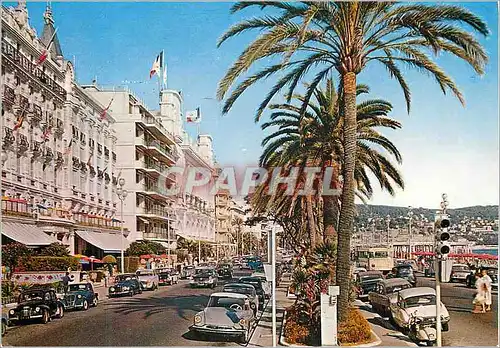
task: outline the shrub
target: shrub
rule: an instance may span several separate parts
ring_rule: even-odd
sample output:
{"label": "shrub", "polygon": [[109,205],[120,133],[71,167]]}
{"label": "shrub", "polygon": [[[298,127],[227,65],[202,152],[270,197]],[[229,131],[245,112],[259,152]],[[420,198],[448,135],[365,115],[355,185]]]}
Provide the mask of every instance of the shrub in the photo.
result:
{"label": "shrub", "polygon": [[158,255],[162,254],[166,252],[166,248],[164,246],[157,242],[146,240],[142,240],[140,241],[136,241],[131,243],[129,247],[126,251],[127,256],[138,256],[150,254]]}
{"label": "shrub", "polygon": [[370,325],[358,309],[352,309],[349,314],[346,320],[338,325],[338,339],[339,343],[346,344],[360,344],[369,341],[371,337],[371,329]]}
{"label": "shrub", "polygon": [[71,256],[58,257],[54,256],[37,256],[33,257],[26,257],[21,259],[18,266],[15,270],[22,271],[65,271],[69,268],[76,270],[79,264],[79,259]]}
{"label": "shrub", "polygon": [[[9,273],[13,272],[15,267],[16,267],[21,259],[29,257],[31,254],[31,250],[22,243],[15,242],[13,243],[6,244],[2,246],[2,264],[10,268]],[[10,276],[10,274],[7,275]]]}
{"label": "shrub", "polygon": [[309,341],[309,337],[310,333],[308,328],[304,325],[301,325],[292,320],[287,320],[285,328],[285,336],[288,343],[294,344],[299,343],[307,345]]}
{"label": "shrub", "polygon": [[51,243],[51,244],[42,248],[41,249],[39,255],[42,256],[53,256],[60,257],[69,256],[69,251],[68,246],[58,242],[54,242],[56,243]]}

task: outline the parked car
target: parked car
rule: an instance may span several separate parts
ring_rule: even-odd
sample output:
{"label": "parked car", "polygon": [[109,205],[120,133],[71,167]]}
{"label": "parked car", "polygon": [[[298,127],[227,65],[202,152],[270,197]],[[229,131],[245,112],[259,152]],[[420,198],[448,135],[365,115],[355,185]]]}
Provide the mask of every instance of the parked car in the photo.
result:
{"label": "parked car", "polygon": [[253,285],[240,283],[233,283],[229,284],[225,284],[223,288],[223,292],[237,293],[246,295],[249,299],[250,303],[250,307],[254,310],[254,314],[256,314],[258,310],[259,306],[259,300],[255,289]]}
{"label": "parked car", "polygon": [[468,265],[462,264],[453,264],[452,267],[450,278],[450,282],[461,282],[466,283],[467,279],[467,278],[471,272],[470,268]]}
{"label": "parked car", "polygon": [[368,271],[366,272],[361,272],[357,274],[356,285],[357,292],[358,294],[358,298],[362,300],[368,299],[368,294],[375,289],[378,282],[383,279],[382,272],[378,271]]}
{"label": "parked car", "polygon": [[198,334],[220,335],[224,337],[230,336],[237,337],[241,343],[247,343],[252,325],[255,319],[254,312],[251,308],[249,300],[247,296],[243,294],[223,292],[212,294],[205,309],[194,316],[194,323],[189,329]]}
{"label": "parked car", "polygon": [[[396,303],[391,303],[390,307],[391,311],[391,319],[396,325],[404,330],[408,330],[409,327],[410,315],[414,315],[422,320],[424,324],[435,322],[436,308],[436,294],[434,289],[429,287],[416,287],[414,288],[406,289],[399,291]],[[442,331],[448,331],[450,318],[449,314],[443,303],[440,303],[441,307],[441,315]]]}
{"label": "parked car", "polygon": [[133,273],[123,273],[121,274],[117,274],[115,277],[115,283],[119,283],[121,281],[127,280],[131,278],[139,280],[137,279],[139,279],[137,274]]}
{"label": "parked car", "polygon": [[179,280],[178,274],[176,271],[172,270],[163,270],[158,273],[159,282],[158,285],[170,285],[177,284]]}
{"label": "parked car", "polygon": [[190,283],[190,287],[208,287],[215,288],[218,284],[218,276],[214,268],[199,268],[195,270],[195,274],[192,279]]}
{"label": "parked car", "polygon": [[263,310],[265,303],[265,293],[262,280],[258,277],[240,277],[238,281],[239,283],[252,285],[255,289],[258,297],[259,299],[259,310]]}
{"label": "parked car", "polygon": [[490,277],[492,280],[492,288],[494,288],[498,289],[498,270],[496,267],[488,266],[484,266],[471,271],[470,272],[466,279],[466,286],[471,288],[475,287],[476,278],[475,277],[476,272],[480,273],[483,269],[487,271],[487,273]]}
{"label": "parked car", "polygon": [[233,272],[232,265],[228,263],[222,263],[224,264],[219,264],[218,268],[217,266],[217,271],[219,278],[226,279],[232,279],[233,275]]}
{"label": "parked car", "polygon": [[378,313],[385,316],[390,316],[390,303],[397,303],[397,295],[399,291],[413,287],[407,280],[400,278],[393,278],[391,279],[384,279],[379,281],[376,285],[375,289],[368,294],[368,299],[371,305],[373,310]]}
{"label": "parked car", "polygon": [[195,273],[195,266],[185,266],[182,270],[180,276],[181,279],[188,279],[192,277]]}
{"label": "parked car", "polygon": [[11,323],[21,323],[26,321],[35,319],[39,320],[44,324],[48,323],[53,318],[62,318],[64,315],[65,307],[64,303],[57,298],[56,293],[54,289],[31,289],[23,292],[19,295],[17,307],[9,310],[9,317],[8,321]]}
{"label": "parked car", "polygon": [[118,283],[110,287],[108,291],[108,297],[115,297],[125,295],[133,296],[136,294],[142,293],[142,287],[137,278],[128,277],[124,280],[119,281]]}
{"label": "parked car", "polygon": [[401,278],[407,280],[412,286],[416,286],[416,279],[413,268],[411,264],[402,264],[398,265],[393,268],[391,273],[387,275],[387,279],[394,278]]}
{"label": "parked car", "polygon": [[87,310],[91,304],[95,308],[98,304],[98,294],[94,292],[93,285],[90,283],[73,283],[68,285],[68,292],[64,296],[64,300],[66,310],[73,309],[78,309]]}
{"label": "parked car", "polygon": [[272,287],[272,283],[268,281],[266,276],[265,273],[259,272],[255,272],[251,274],[251,277],[255,277],[260,278],[262,282],[262,286],[265,294],[265,298],[268,299],[271,297]]}
{"label": "parked car", "polygon": [[157,289],[159,285],[159,278],[157,273],[153,270],[139,270],[136,272],[136,276],[137,275],[143,290],[150,290],[152,291]]}

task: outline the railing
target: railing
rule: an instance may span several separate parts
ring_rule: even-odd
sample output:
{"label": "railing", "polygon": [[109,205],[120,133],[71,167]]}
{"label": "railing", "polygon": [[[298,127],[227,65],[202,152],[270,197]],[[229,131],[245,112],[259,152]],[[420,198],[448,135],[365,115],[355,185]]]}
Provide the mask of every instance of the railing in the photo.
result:
{"label": "railing", "polygon": [[155,206],[151,207],[148,207],[144,208],[144,212],[147,214],[152,214],[165,217],[172,217],[173,213],[173,212],[164,207],[160,206]]}
{"label": "railing", "polygon": [[2,214],[14,216],[27,217],[32,217],[32,209],[30,205],[26,201],[22,200],[11,200],[2,198]]}
{"label": "railing", "polygon": [[5,40],[2,40],[1,49],[4,56],[9,58],[19,66],[41,82],[50,90],[64,99],[66,99],[66,91],[56,82],[51,78],[45,74],[42,70],[21,53],[13,46]]}
{"label": "railing", "polygon": [[166,170],[168,167],[158,163],[150,159],[146,159],[143,163],[144,167],[148,169],[152,169],[156,170],[161,173],[164,174],[166,173]]}
{"label": "railing", "polygon": [[[149,232],[143,231],[143,238],[148,239],[169,239],[167,230],[161,230],[158,232]],[[172,232],[170,236],[170,241],[172,242],[176,240],[176,237],[175,237]]]}
{"label": "railing", "polygon": [[146,184],[144,184],[144,190],[147,192],[154,192],[164,196],[170,196],[167,192],[166,190],[161,188],[156,185]]}
{"label": "railing", "polygon": [[169,134],[167,130],[163,125],[163,124],[153,117],[152,116],[142,115],[141,120],[146,124],[153,124],[160,129],[166,134]]}

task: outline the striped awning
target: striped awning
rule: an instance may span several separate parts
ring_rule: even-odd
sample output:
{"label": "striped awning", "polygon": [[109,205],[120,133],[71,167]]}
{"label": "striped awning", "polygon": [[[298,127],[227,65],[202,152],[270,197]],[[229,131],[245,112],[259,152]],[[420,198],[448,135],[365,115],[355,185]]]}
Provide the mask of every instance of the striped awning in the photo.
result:
{"label": "striped awning", "polygon": [[58,241],[56,239],[48,235],[42,231],[42,229],[33,224],[17,222],[4,221],[1,225],[2,226],[1,233],[11,239],[24,244],[29,247],[33,247],[46,246]]}
{"label": "striped awning", "polygon": [[113,233],[99,232],[88,230],[77,230],[76,234],[84,240],[102,250],[106,253],[117,253],[121,251],[122,243],[122,237],[123,239],[123,248],[126,249],[131,244],[126,238],[121,236],[121,233]]}

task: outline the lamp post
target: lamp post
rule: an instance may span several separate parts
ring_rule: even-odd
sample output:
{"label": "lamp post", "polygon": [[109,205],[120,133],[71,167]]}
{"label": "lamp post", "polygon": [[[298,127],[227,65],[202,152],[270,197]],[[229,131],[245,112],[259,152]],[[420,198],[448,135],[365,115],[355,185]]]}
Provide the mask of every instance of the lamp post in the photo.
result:
{"label": "lamp post", "polygon": [[412,207],[410,206],[407,208],[409,209],[408,213],[409,221],[409,258],[407,259],[411,259],[413,251],[412,244],[412,218],[413,214]]}
{"label": "lamp post", "polygon": [[116,193],[118,197],[121,202],[121,256],[121,272],[125,274],[124,265],[124,229],[123,204],[128,194],[129,193],[125,190],[123,188],[125,184],[125,180],[124,178],[120,178],[118,182],[118,186]]}
{"label": "lamp post", "polygon": [[387,245],[389,246],[391,245],[391,241],[390,226],[390,215],[388,215],[386,216],[387,232]]}

